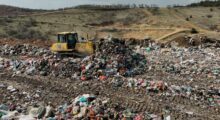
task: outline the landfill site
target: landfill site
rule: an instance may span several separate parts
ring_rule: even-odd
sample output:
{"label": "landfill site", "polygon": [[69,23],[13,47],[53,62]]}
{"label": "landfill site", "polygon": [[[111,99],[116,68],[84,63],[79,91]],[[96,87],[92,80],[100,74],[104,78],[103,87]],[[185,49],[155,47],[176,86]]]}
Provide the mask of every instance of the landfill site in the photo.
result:
{"label": "landfill site", "polygon": [[[98,18],[92,18],[89,22],[93,25],[85,26],[75,25],[75,29],[64,28],[59,26],[69,26],[70,23],[58,23],[60,18],[55,20],[57,14],[61,15],[63,14],[75,16],[79,14],[93,14],[97,13],[106,16],[113,11],[117,8],[116,13],[118,16],[133,11],[146,13],[148,8],[143,7],[135,8],[119,7],[109,9],[102,6],[95,9],[93,8],[70,8],[64,10],[44,11],[25,11],[21,8],[6,6],[0,6],[4,12],[0,12],[0,23],[2,23],[0,30],[0,120],[220,120],[220,27],[219,20],[215,23],[219,26],[212,29],[205,27],[206,18],[202,21],[194,22],[200,14],[207,14],[204,12],[199,14],[189,13],[192,14],[188,19],[182,19],[187,13],[188,8],[161,8],[160,14],[156,14],[150,13],[152,18],[169,19],[162,18],[168,13],[175,16],[178,23],[174,23],[168,28],[163,27],[157,28],[159,23],[165,26],[169,26],[158,19],[154,24],[149,23],[150,27],[145,29],[143,22],[145,18],[139,22],[126,24],[116,23],[104,22],[98,25],[91,22]],[[211,15],[217,15],[212,18],[207,18],[214,24],[214,18],[220,20],[219,8],[216,7],[210,8],[197,7],[188,9],[209,10]],[[41,29],[50,36],[47,39],[36,30]],[[27,24],[23,24],[24,21],[29,22],[29,27],[34,29],[24,28]],[[47,27],[53,33],[45,32]],[[59,29],[52,28],[55,23]],[[18,29],[9,30],[17,25]],[[13,14],[9,17],[5,12]],[[47,17],[51,17],[51,20],[42,18]],[[26,33],[31,36],[24,36]]]}

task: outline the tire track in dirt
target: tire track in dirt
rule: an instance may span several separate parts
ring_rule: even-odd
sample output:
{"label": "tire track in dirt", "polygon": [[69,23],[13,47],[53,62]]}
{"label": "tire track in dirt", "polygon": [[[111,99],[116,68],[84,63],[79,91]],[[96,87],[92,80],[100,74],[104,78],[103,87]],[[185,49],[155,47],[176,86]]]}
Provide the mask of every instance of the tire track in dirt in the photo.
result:
{"label": "tire track in dirt", "polygon": [[[28,76],[21,76],[11,77],[11,74],[0,74],[1,81],[7,83],[17,85],[15,84],[20,84],[23,86],[30,86],[22,89],[26,90],[30,89],[35,90],[42,88],[42,92],[45,93],[40,100],[42,100],[46,102],[50,101],[57,105],[66,101],[71,101],[75,97],[81,94],[92,93],[96,95],[98,91],[98,96],[111,98],[111,102],[118,105],[122,107],[130,108],[136,111],[146,111],[150,113],[159,114],[163,113],[165,108],[171,108],[170,112],[172,118],[179,119],[199,118],[204,119],[211,119],[217,116],[220,112],[215,112],[212,110],[206,111],[202,109],[195,105],[195,101],[192,101],[186,98],[179,96],[170,97],[164,96],[160,96],[148,94],[143,90],[137,91],[133,91],[129,89],[121,87],[116,89],[112,87],[111,83],[105,81],[103,82],[93,81],[89,81],[83,82],[79,80],[61,79],[55,79],[44,77],[46,78],[33,76],[32,77]],[[176,108],[181,105],[191,107],[197,111],[202,114],[194,113],[192,116]],[[209,117],[206,117],[207,113],[211,113]]]}

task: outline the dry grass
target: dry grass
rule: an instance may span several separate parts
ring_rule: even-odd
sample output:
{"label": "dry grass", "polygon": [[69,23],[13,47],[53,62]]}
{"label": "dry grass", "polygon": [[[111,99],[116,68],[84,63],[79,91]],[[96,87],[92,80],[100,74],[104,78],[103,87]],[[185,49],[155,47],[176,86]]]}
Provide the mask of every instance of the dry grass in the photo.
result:
{"label": "dry grass", "polygon": [[[76,31],[80,33],[84,38],[88,33],[91,40],[93,38],[98,35],[98,37],[103,37],[107,35],[111,34],[117,37],[129,38],[127,37],[142,39],[148,36],[154,39],[157,39],[162,37],[173,32],[178,29],[188,29],[195,28],[200,31],[209,31],[210,24],[216,24],[218,29],[220,25],[219,21],[220,19],[220,9],[214,7],[212,12],[209,8],[200,7],[196,8],[175,8],[169,9],[165,8],[161,8],[158,10],[159,14],[154,14],[147,9],[131,9],[112,11],[113,10],[106,11],[94,10],[72,9],[65,10],[63,11],[49,12],[18,17],[12,18],[13,22],[6,25],[0,28],[0,32],[4,33],[4,27],[7,26],[13,27],[20,22],[24,22],[31,18],[35,19],[38,25],[33,28],[49,35],[50,39],[57,39],[53,36],[55,36],[56,32],[65,31]],[[208,18],[205,16],[210,14],[214,17]],[[190,16],[192,16],[187,22],[186,18]]]}

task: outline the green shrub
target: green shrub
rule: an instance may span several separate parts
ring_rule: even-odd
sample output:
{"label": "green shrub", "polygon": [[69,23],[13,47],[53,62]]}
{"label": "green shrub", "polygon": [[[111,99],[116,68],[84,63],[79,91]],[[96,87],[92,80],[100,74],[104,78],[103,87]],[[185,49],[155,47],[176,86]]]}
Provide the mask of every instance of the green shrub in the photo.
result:
{"label": "green shrub", "polygon": [[11,18],[7,17],[5,17],[4,20],[5,21],[8,23],[12,23],[13,21]]}
{"label": "green shrub", "polygon": [[207,14],[207,18],[212,18],[213,16],[209,14],[208,16]]}
{"label": "green shrub", "polygon": [[191,31],[192,34],[195,34],[199,32],[194,28],[192,28]]}
{"label": "green shrub", "polygon": [[148,8],[148,9],[153,15],[157,15],[160,14],[160,8],[156,6],[152,7]]}
{"label": "green shrub", "polygon": [[0,19],[0,25],[3,26],[7,25],[7,21],[6,23],[5,19]]}
{"label": "green shrub", "polygon": [[36,22],[30,19],[29,21],[23,22],[18,24],[15,29],[10,28],[12,27],[7,27],[6,30],[5,30],[8,36],[19,39],[41,39],[43,40],[48,39],[48,35],[44,34],[41,32],[33,28],[36,24]]}

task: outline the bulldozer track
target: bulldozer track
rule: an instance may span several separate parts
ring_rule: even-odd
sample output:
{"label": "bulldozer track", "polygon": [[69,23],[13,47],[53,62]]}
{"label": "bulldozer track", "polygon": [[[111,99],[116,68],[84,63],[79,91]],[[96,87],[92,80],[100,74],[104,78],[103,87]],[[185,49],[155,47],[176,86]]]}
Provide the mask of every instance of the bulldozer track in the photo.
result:
{"label": "bulldozer track", "polygon": [[186,34],[184,33],[188,33],[191,31],[188,29],[178,29],[173,32],[165,35],[155,40],[157,41],[165,43],[171,41],[177,37]]}
{"label": "bulldozer track", "polygon": [[[101,82],[97,83],[96,81],[89,81],[83,82],[79,80],[64,79],[56,78],[31,76],[21,75],[14,77],[10,76],[12,75],[7,73],[0,75],[2,81],[6,83],[17,85],[21,84],[25,86],[30,86],[22,89],[27,90],[29,87],[35,89],[39,89],[39,86],[46,94],[41,98],[45,101],[53,101],[57,104],[61,103],[67,99],[70,101],[75,97],[81,94],[93,93],[94,95],[97,91],[99,93],[98,97],[99,96],[110,98],[111,103],[113,103],[109,105],[118,105],[125,108],[129,108],[135,111],[140,112],[146,111],[149,113],[158,114],[164,113],[164,108],[168,107],[171,108],[170,110],[172,118],[178,119],[200,118],[209,120],[213,120],[216,116],[205,116],[202,114],[196,113],[192,114],[188,114],[183,111],[179,110],[176,105],[185,106],[193,107],[194,109],[198,108],[193,101],[187,98],[180,96],[173,96],[169,97],[165,96],[150,95],[143,90],[136,90],[134,91],[130,89],[121,87],[121,88],[116,89],[108,82]],[[217,115],[220,113],[215,111],[211,109],[208,111]],[[199,112],[207,112],[207,110],[205,109]],[[53,92],[59,95],[54,96]]]}

